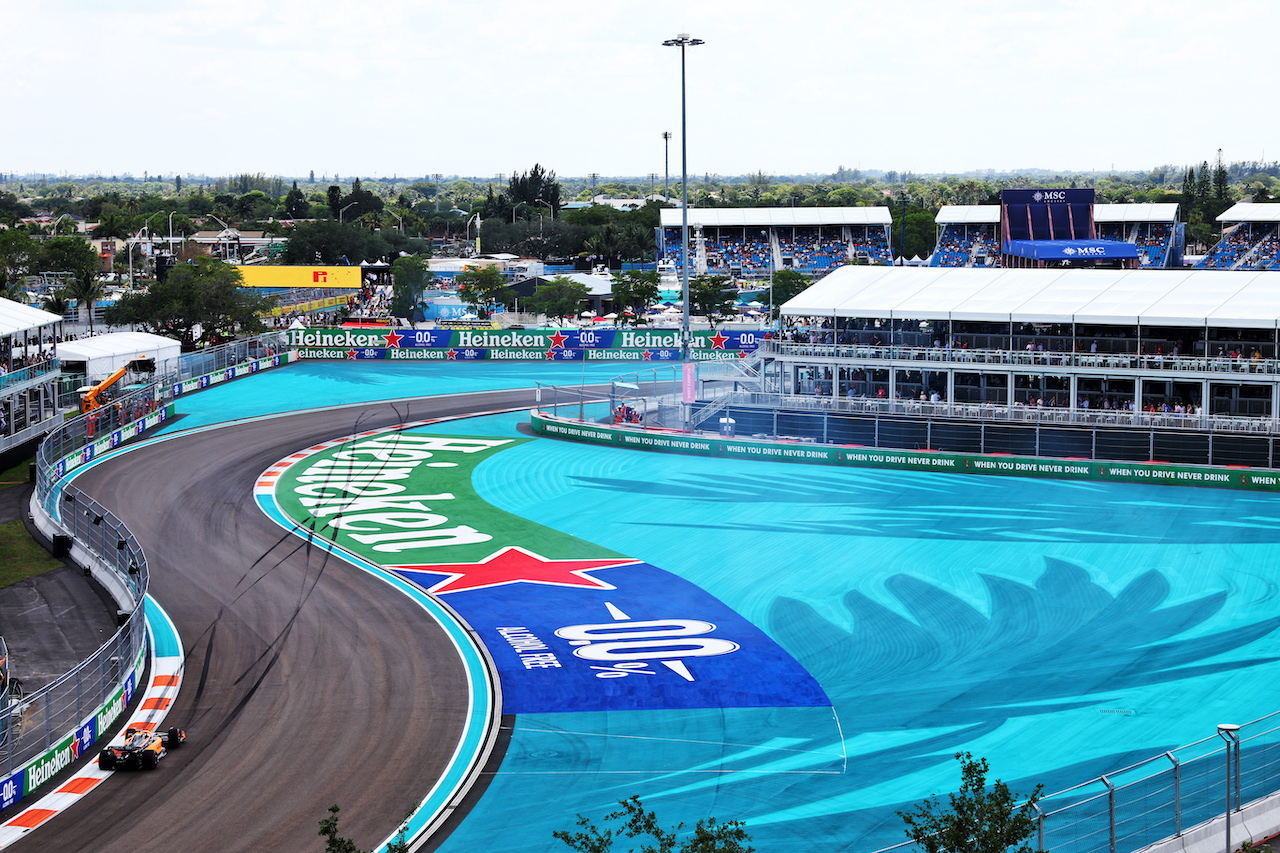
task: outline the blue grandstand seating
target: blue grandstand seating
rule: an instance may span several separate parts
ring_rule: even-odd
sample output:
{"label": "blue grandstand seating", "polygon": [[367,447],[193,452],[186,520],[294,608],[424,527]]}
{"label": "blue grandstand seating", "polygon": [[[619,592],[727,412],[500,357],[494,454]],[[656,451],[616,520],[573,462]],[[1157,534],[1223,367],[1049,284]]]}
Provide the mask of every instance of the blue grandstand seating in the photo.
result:
{"label": "blue grandstand seating", "polygon": [[[865,258],[871,263],[890,264],[893,256],[882,226],[777,226],[772,228],[754,227],[705,228],[700,231],[704,242],[708,272],[718,275],[739,270],[745,275],[764,274],[779,266],[814,272],[827,270]],[[680,228],[667,228],[664,233],[665,257],[680,264]],[[779,257],[775,258],[774,247],[776,242]]]}
{"label": "blue grandstand seating", "polygon": [[1196,269],[1235,269],[1254,270],[1270,268],[1274,264],[1277,253],[1277,226],[1269,223],[1258,223],[1244,222],[1224,229],[1224,236],[1203,259],[1196,264]]}

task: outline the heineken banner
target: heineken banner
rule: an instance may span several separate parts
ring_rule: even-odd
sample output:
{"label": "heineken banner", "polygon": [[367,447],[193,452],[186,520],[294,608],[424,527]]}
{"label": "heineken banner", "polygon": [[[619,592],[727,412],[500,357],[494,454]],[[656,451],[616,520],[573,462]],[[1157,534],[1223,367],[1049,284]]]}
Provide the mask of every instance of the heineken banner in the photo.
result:
{"label": "heineken banner", "polygon": [[1195,486],[1280,492],[1280,476],[1273,472],[1151,462],[1116,462],[913,451],[789,441],[730,439],[718,436],[580,422],[533,412],[531,426],[536,433],[552,437],[644,450],[733,458],[963,474],[979,474],[1093,481]]}
{"label": "heineken banner", "polygon": [[[486,360],[557,361],[605,360],[679,363],[680,359],[680,330],[604,329],[531,330],[471,329],[400,330],[396,329],[297,329],[289,332],[289,345],[297,348],[301,359],[482,361]],[[691,349],[694,360],[724,360],[744,357],[758,347],[764,337],[761,331],[693,331]]]}

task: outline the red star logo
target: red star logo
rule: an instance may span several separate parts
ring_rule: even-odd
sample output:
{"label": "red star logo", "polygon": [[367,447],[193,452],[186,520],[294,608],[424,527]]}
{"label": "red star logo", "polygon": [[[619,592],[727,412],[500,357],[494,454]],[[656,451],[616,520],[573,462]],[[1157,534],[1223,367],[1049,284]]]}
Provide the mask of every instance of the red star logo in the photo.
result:
{"label": "red star logo", "polygon": [[642,355],[642,359],[645,361],[651,361],[653,353],[649,350],[645,350]]}
{"label": "red star logo", "polygon": [[554,360],[555,356],[555,349],[550,349],[545,352],[546,360]]}
{"label": "red star logo", "polygon": [[403,333],[396,332],[395,330],[391,330],[384,336],[385,342],[388,347],[397,348],[401,348],[401,340],[404,336]]}
{"label": "red star logo", "polygon": [[447,360],[456,360],[458,354],[456,350],[451,348],[446,351],[446,356]]}
{"label": "red star logo", "polygon": [[744,349],[743,351],[739,351],[738,356],[738,358],[742,359],[746,358],[747,354],[747,353]]}
{"label": "red star logo", "polygon": [[356,350],[352,349],[347,351],[347,360],[356,360]]}
{"label": "red star logo", "polygon": [[591,559],[548,559],[519,547],[508,546],[477,563],[413,565],[387,567],[397,572],[443,574],[450,577],[429,587],[428,592],[439,594],[519,583],[534,583],[558,586],[611,590],[617,588],[586,573],[592,570],[637,564],[638,560],[629,558]]}
{"label": "red star logo", "polygon": [[568,337],[558,330],[551,336],[551,349],[559,348],[563,348]]}
{"label": "red star logo", "polygon": [[715,335],[710,338],[713,349],[725,349],[725,344],[728,340],[727,336],[724,336],[721,332],[717,331]]}

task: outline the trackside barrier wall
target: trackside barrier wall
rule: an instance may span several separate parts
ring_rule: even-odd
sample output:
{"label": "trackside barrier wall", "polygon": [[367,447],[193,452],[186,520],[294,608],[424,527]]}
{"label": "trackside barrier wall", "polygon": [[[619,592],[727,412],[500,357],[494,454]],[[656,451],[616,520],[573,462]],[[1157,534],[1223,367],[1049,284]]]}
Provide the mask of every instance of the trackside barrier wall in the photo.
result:
{"label": "trackside barrier wall", "polygon": [[296,353],[286,350],[281,334],[272,334],[171,360],[158,373],[159,382],[113,401],[95,411],[65,422],[42,443],[36,460],[36,491],[31,505],[39,525],[53,536],[69,536],[71,557],[95,576],[116,600],[122,624],[116,634],[82,663],[49,685],[0,710],[5,740],[0,750],[0,808],[6,808],[33,792],[102,740],[137,692],[146,662],[146,624],[144,600],[149,580],[145,554],[127,527],[101,505],[63,480],[69,472],[171,417],[174,397],[296,360]]}
{"label": "trackside barrier wall", "polygon": [[[1035,849],[1066,853],[1113,853],[1157,845],[1170,850],[1199,850],[1190,839],[1213,835],[1211,849],[1220,851],[1221,829],[1208,822],[1224,817],[1228,795],[1225,768],[1227,746],[1216,734],[1041,799]],[[1186,485],[1280,491],[1280,479],[1273,472],[1227,471],[1208,467],[1045,460],[1041,458],[898,451],[775,440],[733,439],[718,435],[577,420],[535,411],[530,418],[534,432],[550,437],[649,451],[852,467],[1068,479],[1104,482]],[[1239,788],[1231,792],[1233,837],[1248,841],[1245,819],[1255,841],[1280,828],[1280,814],[1266,798],[1280,789],[1280,711],[1240,726]],[[543,406],[550,405],[553,395],[543,388]],[[911,841],[884,850],[914,849]]]}
{"label": "trackside barrier wall", "polygon": [[589,422],[553,416],[541,411],[532,414],[531,425],[535,432],[553,437],[660,452],[831,465],[841,467],[864,467],[966,474],[1013,476],[1099,482],[1181,485],[1250,490],[1280,491],[1280,475],[1273,471],[1235,470],[1203,466],[1045,459],[1031,456],[965,454],[879,449],[850,445],[834,445],[800,441],[729,438],[711,433],[684,433],[677,430]]}

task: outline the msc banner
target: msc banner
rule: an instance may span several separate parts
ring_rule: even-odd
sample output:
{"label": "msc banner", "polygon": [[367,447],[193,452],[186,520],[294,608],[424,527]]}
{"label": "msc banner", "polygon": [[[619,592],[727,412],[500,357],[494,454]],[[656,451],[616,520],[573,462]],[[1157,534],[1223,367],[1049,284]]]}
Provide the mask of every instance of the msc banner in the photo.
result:
{"label": "msc banner", "polygon": [[1029,457],[992,456],[882,449],[791,441],[739,440],[703,435],[572,421],[534,412],[530,424],[535,433],[552,437],[652,451],[776,461],[965,474],[983,474],[1060,479],[1194,486],[1254,490],[1280,491],[1280,477],[1276,473],[1150,462],[1107,462]]}
{"label": "msc banner", "polygon": [[1095,200],[1095,190],[1091,188],[1078,189],[1007,189],[1001,190],[1001,203],[1006,205],[1013,204],[1081,204],[1092,205]]}
{"label": "msc banner", "polygon": [[500,673],[504,713],[685,708],[829,706],[829,699],[808,672],[765,633],[697,585],[647,563],[504,512],[483,501],[470,485],[474,466],[527,440],[438,435],[419,424],[399,430],[375,432],[307,449],[266,470],[258,479],[254,494],[271,517],[289,519],[294,531],[306,531],[443,599],[478,632]]}
{"label": "msc banner", "polygon": [[[335,329],[300,329],[289,332],[289,343],[302,359],[483,361],[488,360],[564,361],[606,360],[680,363],[680,331],[676,329],[651,330],[617,329],[521,330],[469,329],[403,330]],[[700,331],[692,332],[691,352],[695,360],[725,360],[743,357],[758,348],[764,335],[758,331]]]}

